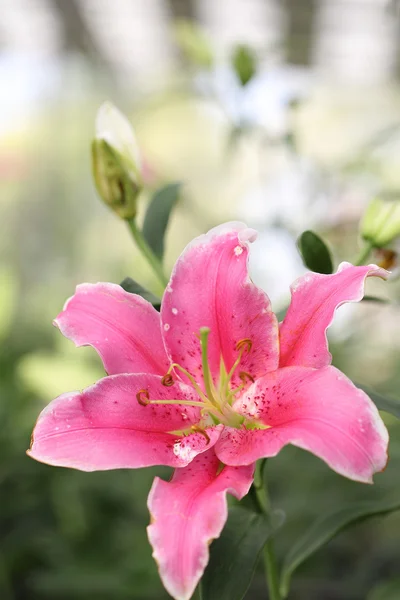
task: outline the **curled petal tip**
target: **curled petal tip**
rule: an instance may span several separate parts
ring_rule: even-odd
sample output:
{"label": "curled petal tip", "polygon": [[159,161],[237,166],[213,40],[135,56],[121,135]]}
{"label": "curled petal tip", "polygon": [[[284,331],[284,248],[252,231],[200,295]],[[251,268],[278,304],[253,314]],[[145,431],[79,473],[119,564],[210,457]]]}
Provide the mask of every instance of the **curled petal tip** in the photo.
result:
{"label": "curled petal tip", "polygon": [[257,238],[258,232],[255,230],[251,228],[247,228],[240,230],[238,234],[238,239],[241,243],[245,243],[248,242],[253,243]]}
{"label": "curled petal tip", "polygon": [[379,277],[385,280],[387,280],[391,274],[391,271],[388,270],[384,268],[374,264],[369,264],[371,265],[368,265],[370,269],[370,275],[373,276]]}
{"label": "curled petal tip", "polygon": [[391,273],[389,271],[373,263],[366,265],[360,265],[358,266],[346,261],[342,261],[338,266],[337,273],[339,273],[349,268],[356,269],[367,269],[368,271],[367,276],[374,276],[379,277],[383,279],[387,279]]}

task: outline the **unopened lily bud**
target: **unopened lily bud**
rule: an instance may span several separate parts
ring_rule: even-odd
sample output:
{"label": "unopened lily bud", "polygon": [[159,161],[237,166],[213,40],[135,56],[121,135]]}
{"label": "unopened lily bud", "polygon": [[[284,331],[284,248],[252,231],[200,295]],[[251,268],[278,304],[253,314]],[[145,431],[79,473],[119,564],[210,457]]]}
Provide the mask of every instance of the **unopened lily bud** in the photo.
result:
{"label": "unopened lily bud", "polygon": [[400,201],[396,199],[380,199],[378,198],[371,201],[361,222],[360,229],[361,236],[373,246],[377,248],[384,247],[400,235]]}
{"label": "unopened lily bud", "polygon": [[92,143],[92,164],[94,180],[98,193],[105,203],[119,216],[124,219],[130,219],[135,217],[137,210],[137,198],[142,188],[139,153],[133,130],[128,120],[115,106],[108,102],[102,105],[97,113],[95,138]]}

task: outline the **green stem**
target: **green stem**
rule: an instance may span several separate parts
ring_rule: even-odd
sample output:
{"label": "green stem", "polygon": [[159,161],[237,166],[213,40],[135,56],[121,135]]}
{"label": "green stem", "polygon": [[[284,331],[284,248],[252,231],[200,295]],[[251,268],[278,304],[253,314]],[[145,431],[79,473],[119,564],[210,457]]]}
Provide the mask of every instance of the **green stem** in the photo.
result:
{"label": "green stem", "polygon": [[137,226],[135,219],[127,219],[126,221],[129,227],[136,244],[144,257],[152,268],[163,288],[168,284],[168,281],[164,274],[162,266],[159,260],[155,255],[146,241],[143,236],[142,233]]}
{"label": "green stem", "polygon": [[281,596],[279,586],[279,578],[277,565],[273,541],[272,539],[267,541],[264,547],[263,552],[264,563],[267,575],[267,580],[269,595],[270,600],[281,600]]}
{"label": "green stem", "polygon": [[200,581],[196,589],[196,596],[198,600],[203,600],[203,596],[202,591],[201,581]]}
{"label": "green stem", "polygon": [[[271,537],[266,543],[263,550],[264,566],[265,566],[267,583],[269,594],[269,600],[282,600],[279,587],[279,576],[273,541]],[[266,459],[257,462],[254,483],[255,494],[258,505],[260,511],[267,516],[270,514],[271,507],[267,489],[266,479],[264,473],[266,465]]]}
{"label": "green stem", "polygon": [[370,242],[367,242],[361,250],[354,263],[356,266],[360,266],[364,264],[369,256],[374,247]]}

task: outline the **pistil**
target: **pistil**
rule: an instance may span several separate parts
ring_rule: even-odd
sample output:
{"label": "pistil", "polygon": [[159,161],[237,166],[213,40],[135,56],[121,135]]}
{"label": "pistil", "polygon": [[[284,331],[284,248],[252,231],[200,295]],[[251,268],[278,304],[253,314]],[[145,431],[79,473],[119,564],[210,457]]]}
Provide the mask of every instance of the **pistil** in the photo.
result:
{"label": "pistil", "polygon": [[220,404],[217,399],[217,395],[213,381],[209,365],[208,358],[208,337],[211,330],[207,327],[201,327],[200,330],[200,340],[202,355],[202,360],[203,376],[204,384],[207,396],[210,402],[219,408],[220,408]]}

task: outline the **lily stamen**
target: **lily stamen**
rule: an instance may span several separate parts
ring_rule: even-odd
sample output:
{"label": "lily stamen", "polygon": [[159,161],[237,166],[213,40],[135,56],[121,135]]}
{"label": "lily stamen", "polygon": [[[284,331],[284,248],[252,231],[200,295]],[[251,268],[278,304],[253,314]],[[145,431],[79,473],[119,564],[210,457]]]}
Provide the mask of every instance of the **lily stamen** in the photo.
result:
{"label": "lily stamen", "polygon": [[[227,375],[224,386],[226,396],[231,396],[242,390],[244,386],[244,384],[233,390],[229,390],[229,384],[236,370],[239,365],[245,351],[250,352],[252,346],[252,342],[248,337],[238,341],[236,345],[236,349],[240,352],[238,356],[232,367]],[[245,374],[248,378],[254,380],[250,374],[242,370],[239,375],[243,382],[243,379],[240,374]]]}
{"label": "lily stamen", "polygon": [[190,406],[205,408],[207,408],[206,403],[198,401],[189,401],[177,399],[161,400],[163,399],[157,399],[155,400],[151,400],[147,403],[150,404],[172,405],[175,405],[180,404]]}
{"label": "lily stamen", "polygon": [[171,372],[174,368],[178,370],[186,376],[190,381],[192,385],[198,394],[205,402],[207,401],[207,397],[201,389],[197,383],[192,375],[185,369],[180,365],[177,363],[172,363],[163,379],[171,375]]}
{"label": "lily stamen", "polygon": [[241,371],[239,374],[239,378],[245,383],[248,381],[254,383],[255,380],[253,376],[249,373],[245,371]]}
{"label": "lily stamen", "polygon": [[217,423],[221,422],[222,416],[216,409],[215,406],[208,402],[196,401],[192,401],[176,399],[163,400],[161,399],[157,399],[153,400],[149,400],[145,405],[143,402],[139,402],[144,406],[147,406],[148,404],[161,405],[181,405],[201,408],[204,412],[209,414],[213,416],[217,419]]}
{"label": "lily stamen", "polygon": [[206,431],[202,428],[196,425],[192,425],[194,426],[191,426],[191,429],[194,433],[198,433],[204,436],[207,441],[208,445],[210,442],[210,438]]}
{"label": "lily stamen", "polygon": [[137,400],[139,404],[143,406],[147,406],[150,402],[149,392],[145,389],[142,389],[137,392],[136,397]]}
{"label": "lily stamen", "polygon": [[243,339],[238,341],[236,345],[236,350],[240,350],[243,348],[248,350],[249,353],[251,349],[253,344],[250,338],[243,338]]}
{"label": "lily stamen", "polygon": [[166,373],[168,374],[164,375],[161,381],[162,385],[166,386],[167,387],[171,387],[175,382],[171,374],[170,373]]}
{"label": "lily stamen", "polygon": [[248,382],[254,383],[255,380],[253,376],[247,372],[243,371],[242,370],[239,374],[239,378],[241,379],[242,383],[237,387],[229,391],[229,393],[232,397],[239,393],[240,392],[247,386]]}
{"label": "lily stamen", "polygon": [[250,339],[246,338],[241,340],[236,344],[236,348],[239,352],[238,358],[237,358],[228,374],[228,383],[231,379],[236,369],[239,365],[245,351],[250,352],[252,345],[252,343]]}

